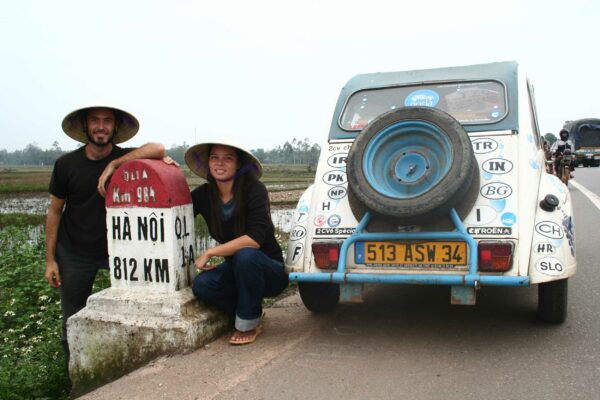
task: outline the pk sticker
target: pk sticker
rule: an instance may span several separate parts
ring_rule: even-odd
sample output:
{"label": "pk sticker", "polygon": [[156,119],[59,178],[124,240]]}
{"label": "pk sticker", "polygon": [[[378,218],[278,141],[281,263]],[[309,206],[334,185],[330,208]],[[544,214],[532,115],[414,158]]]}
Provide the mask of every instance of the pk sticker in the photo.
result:
{"label": "pk sticker", "polygon": [[347,177],[346,172],[339,170],[332,170],[325,173],[322,178],[325,184],[333,186],[336,186],[344,184],[347,182]]}

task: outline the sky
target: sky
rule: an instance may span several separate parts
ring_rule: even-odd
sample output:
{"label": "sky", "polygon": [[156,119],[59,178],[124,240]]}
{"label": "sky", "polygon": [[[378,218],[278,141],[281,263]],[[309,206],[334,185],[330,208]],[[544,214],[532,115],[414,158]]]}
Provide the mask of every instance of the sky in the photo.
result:
{"label": "sky", "polygon": [[133,113],[141,122],[140,132],[124,145],[137,146],[149,142],[161,142],[168,148],[174,145],[191,145],[225,136],[237,139],[245,148],[269,150],[294,138],[324,145],[339,92],[352,76],[362,73],[410,70],[514,60],[524,65],[535,88],[540,130],[557,134],[565,120],[600,117],[599,36],[600,2],[596,0],[506,0],[502,1],[472,0],[389,1],[325,0],[231,0],[227,1],[159,0],[1,0],[0,5],[0,149],[19,150],[31,143],[48,150],[56,141],[63,150],[75,149],[78,145],[61,130],[61,121],[70,111],[94,104],[110,104]]}

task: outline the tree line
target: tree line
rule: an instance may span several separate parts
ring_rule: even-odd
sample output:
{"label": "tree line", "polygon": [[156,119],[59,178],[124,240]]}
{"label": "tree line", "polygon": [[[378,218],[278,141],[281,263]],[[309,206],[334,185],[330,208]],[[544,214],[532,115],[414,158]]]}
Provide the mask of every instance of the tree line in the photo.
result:
{"label": "tree line", "polygon": [[[269,150],[261,148],[250,150],[253,155],[259,159],[261,163],[268,164],[305,164],[316,166],[321,148],[317,143],[310,144],[309,139],[299,140],[294,138],[291,142],[287,141],[283,144]],[[0,149],[0,165],[29,165],[44,166],[53,165],[56,159],[73,150],[62,150],[56,140],[50,149],[43,149],[35,143],[28,144],[24,149],[10,152],[5,149]],[[173,144],[166,152],[181,165],[185,165],[184,156],[185,152],[190,146],[185,142],[180,145]]]}

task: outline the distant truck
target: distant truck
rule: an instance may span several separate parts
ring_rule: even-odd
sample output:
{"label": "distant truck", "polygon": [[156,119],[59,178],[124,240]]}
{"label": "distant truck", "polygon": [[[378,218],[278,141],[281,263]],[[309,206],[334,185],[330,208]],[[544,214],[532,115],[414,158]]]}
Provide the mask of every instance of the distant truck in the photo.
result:
{"label": "distant truck", "polygon": [[576,161],[579,165],[596,167],[600,166],[600,119],[590,119],[582,119],[571,121],[566,121],[563,127],[569,131],[570,137],[575,142],[575,151]]}

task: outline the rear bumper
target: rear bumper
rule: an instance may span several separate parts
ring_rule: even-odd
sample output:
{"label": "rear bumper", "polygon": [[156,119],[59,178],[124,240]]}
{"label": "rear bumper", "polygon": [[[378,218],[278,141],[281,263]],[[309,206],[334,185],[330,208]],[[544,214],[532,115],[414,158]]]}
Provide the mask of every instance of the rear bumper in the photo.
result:
{"label": "rear bumper", "polygon": [[[289,279],[293,281],[306,282],[322,282],[343,284],[348,283],[380,283],[403,284],[439,285],[462,286],[478,288],[482,285],[497,286],[529,286],[529,276],[510,276],[480,275],[477,271],[477,262],[478,256],[477,243],[466,231],[456,212],[453,208],[449,214],[457,229],[457,232],[428,232],[406,233],[362,233],[371,218],[370,213],[366,213],[357,228],[355,233],[348,237],[341,246],[340,257],[337,270],[333,272],[303,273],[297,272],[290,273]],[[403,240],[405,239],[453,239],[464,240],[469,248],[469,269],[463,274],[387,274],[354,273],[346,271],[346,260],[349,247],[358,241],[373,240]]]}

